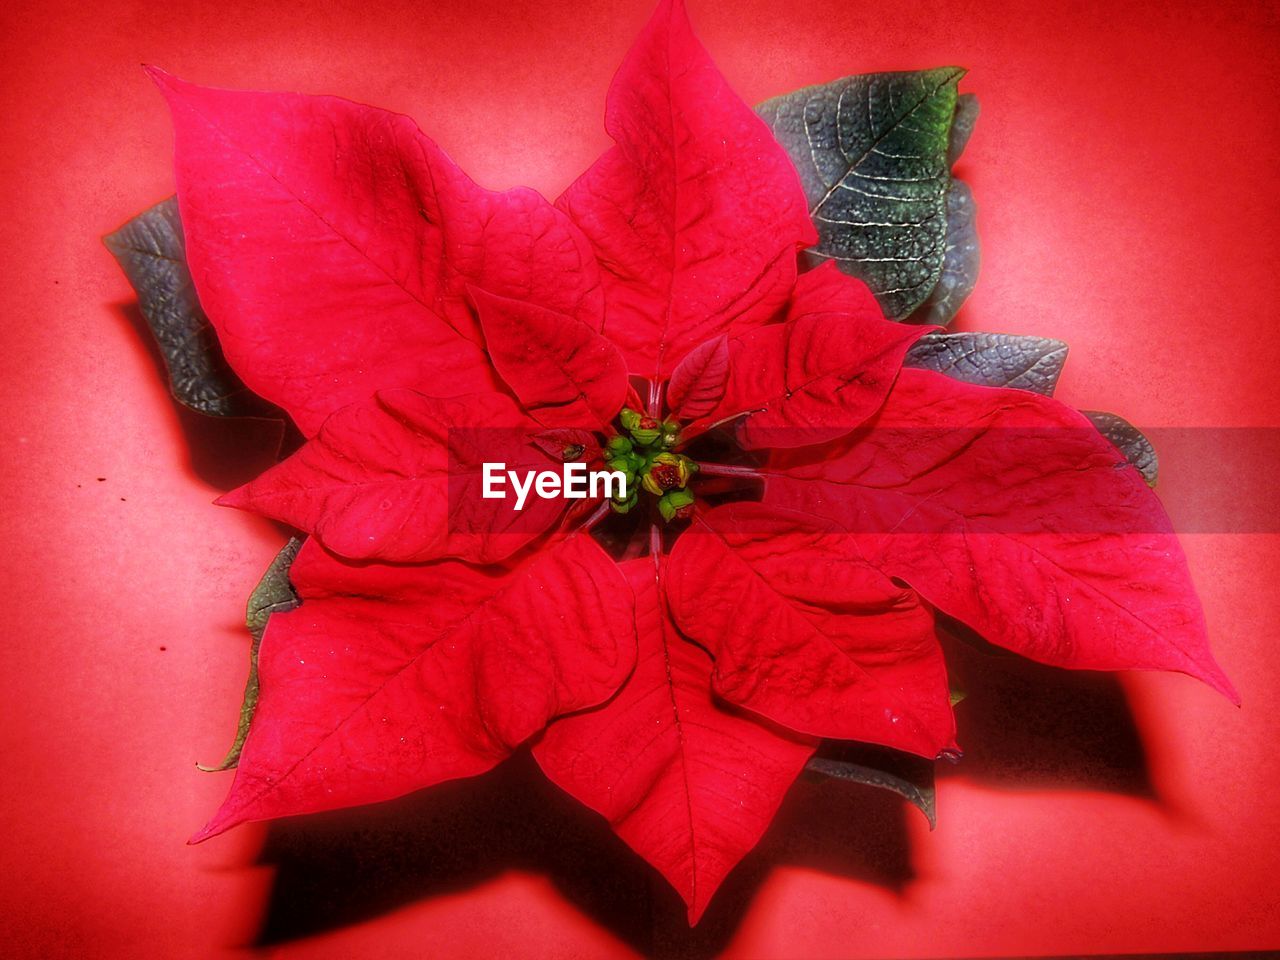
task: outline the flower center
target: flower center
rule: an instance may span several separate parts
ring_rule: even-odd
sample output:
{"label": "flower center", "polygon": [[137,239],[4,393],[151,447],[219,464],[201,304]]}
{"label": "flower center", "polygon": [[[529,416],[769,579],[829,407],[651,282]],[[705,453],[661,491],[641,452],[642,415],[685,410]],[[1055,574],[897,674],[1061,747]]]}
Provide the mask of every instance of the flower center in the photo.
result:
{"label": "flower center", "polygon": [[679,441],[681,425],[673,419],[662,420],[644,415],[630,408],[624,408],[619,417],[623,431],[609,441],[605,449],[605,458],[610,469],[625,473],[627,480],[625,497],[616,497],[610,502],[614,512],[625,514],[632,510],[638,502],[642,491],[657,498],[657,507],[664,520],[685,519],[693,512],[694,496],[686,487],[698,468],[697,463],[683,455],[672,451]]}

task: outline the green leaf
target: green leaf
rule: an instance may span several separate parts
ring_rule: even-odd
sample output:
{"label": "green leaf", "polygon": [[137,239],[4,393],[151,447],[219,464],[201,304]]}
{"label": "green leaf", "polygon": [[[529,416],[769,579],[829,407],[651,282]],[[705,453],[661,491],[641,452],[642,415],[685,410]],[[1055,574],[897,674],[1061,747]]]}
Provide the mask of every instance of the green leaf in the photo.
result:
{"label": "green leaf", "polygon": [[273,613],[286,611],[298,607],[299,601],[288,579],[288,572],[303,542],[297,538],[291,538],[273,560],[250,596],[246,611],[246,625],[252,638],[249,675],[247,679],[234,742],[223,760],[216,766],[197,765],[201,771],[213,772],[231,769],[237,765],[257,703],[259,691],[258,664],[258,650],[269,619]]}
{"label": "green leaf", "polygon": [[200,413],[213,416],[269,416],[272,408],[246,388],[226,363],[215,334],[197,300],[185,256],[185,247],[176,198],[170,198],[143,212],[103,240],[137,292],[140,310],[158,345],[169,374],[171,393],[180,403]]}
{"label": "green leaf", "polygon": [[963,153],[974,130],[980,111],[980,107],[976,95],[968,93],[958,95],[950,137],[948,152],[948,165],[954,166]]}
{"label": "green leaf", "polygon": [[937,819],[933,761],[888,748],[867,744],[829,741],[824,743],[821,752],[810,759],[805,769],[810,776],[862,784],[893,792],[909,801],[925,815],[932,829],[936,827]]}
{"label": "green leaf", "polygon": [[297,606],[299,601],[288,579],[288,572],[302,544],[301,539],[295,537],[290,539],[273,560],[248,599],[246,611],[246,624],[255,645],[260,642],[271,614],[291,609]]}
{"label": "green leaf", "polygon": [[976,226],[976,209],[970,188],[960,180],[953,179],[947,197],[947,227],[942,272],[937,284],[925,302],[910,318],[911,322],[943,326],[948,326],[976,286],[980,265],[980,249]]}
{"label": "green leaf", "polygon": [[1090,420],[1103,436],[1111,442],[1141,474],[1147,485],[1153,487],[1157,484],[1159,467],[1157,454],[1151,442],[1134,426],[1116,414],[1096,411],[1080,411]]}
{"label": "green leaf", "polygon": [[984,386],[1022,388],[1048,396],[1053,393],[1067,356],[1067,343],[1051,338],[992,333],[965,332],[928,334],[913,345],[904,362],[905,366],[936,371],[963,382]]}
{"label": "green leaf", "polygon": [[797,166],[821,240],[808,253],[818,261],[834,259],[841,269],[869,284],[890,319],[904,319],[925,302],[941,279],[946,248],[952,122],[957,112],[957,83],[964,72],[961,68],[943,68],[930,71],[853,76],[768,100],[757,108]]}
{"label": "green leaf", "polygon": [[[976,205],[969,186],[953,176],[947,196],[947,229],[941,278],[926,301],[910,318],[911,322],[948,327],[975,287],[980,269],[980,248],[976,222]],[[954,166],[964,151],[976,125],[980,110],[977,95],[967,93],[958,95],[948,149],[948,166]]]}

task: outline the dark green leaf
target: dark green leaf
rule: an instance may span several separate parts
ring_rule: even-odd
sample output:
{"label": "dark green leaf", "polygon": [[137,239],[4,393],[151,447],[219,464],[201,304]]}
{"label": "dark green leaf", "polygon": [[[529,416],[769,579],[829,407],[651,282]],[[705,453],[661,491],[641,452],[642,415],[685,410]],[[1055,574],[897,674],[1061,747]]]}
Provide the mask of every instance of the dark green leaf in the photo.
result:
{"label": "dark green leaf", "polygon": [[948,151],[948,164],[953,167],[964,151],[976,125],[980,111],[979,103],[976,95],[968,93],[958,95]]}
{"label": "dark green leaf", "polygon": [[855,76],[808,88],[767,101],[757,108],[797,166],[821,240],[809,253],[819,262],[829,259],[870,286],[890,319],[906,318],[928,298],[941,277],[946,243],[947,201],[952,122],[957,110],[957,83],[964,71],[956,67],[926,71]]}
{"label": "dark green leaf", "polygon": [[1150,441],[1134,426],[1116,414],[1094,411],[1081,411],[1113,445],[1123,453],[1126,458],[1139,472],[1149,486],[1154,487],[1158,479],[1158,457]]}
{"label": "dark green leaf", "polygon": [[923,812],[933,830],[936,825],[936,795],[934,781],[934,761],[876,745],[827,741],[806,766],[806,772],[813,776],[867,785],[891,791],[903,797]]}
{"label": "dark green leaf", "polygon": [[936,371],[963,382],[985,386],[1022,388],[1048,396],[1052,394],[1066,359],[1068,347],[1064,342],[1049,338],[989,333],[965,332],[929,334],[913,345],[904,362],[906,366]]}
{"label": "dark green leaf", "polygon": [[980,265],[980,251],[976,225],[976,211],[971,190],[960,180],[953,179],[947,198],[947,230],[942,271],[937,284],[923,305],[910,318],[912,322],[942,326],[948,326],[975,287]]}
{"label": "dark green leaf", "polygon": [[214,332],[198,303],[186,261],[183,236],[176,198],[169,198],[135,217],[117,231],[103,238],[106,246],[119,263],[137,293],[140,310],[158,344],[169,374],[171,390],[177,401],[200,413],[216,416],[249,416],[269,414],[271,408],[249,391],[227,365]]}
{"label": "dark green leaf", "polygon": [[259,691],[258,666],[258,650],[269,619],[273,613],[287,611],[297,606],[299,601],[288,579],[288,572],[303,542],[297,538],[292,538],[273,560],[250,596],[246,612],[246,623],[252,639],[250,651],[250,668],[238,721],[234,742],[223,760],[216,766],[198,765],[201,770],[211,773],[236,767],[255,710]]}
{"label": "dark green leaf", "polygon": [[255,645],[260,642],[271,614],[294,608],[299,603],[288,578],[288,572],[303,542],[298,538],[291,538],[276,556],[251,594],[246,609],[246,624]]}
{"label": "dark green leaf", "polygon": [[[947,327],[975,287],[980,267],[980,248],[976,222],[976,208],[970,187],[953,176],[947,198],[947,229],[942,272],[938,282],[926,301],[910,318],[913,322]],[[966,147],[979,116],[979,104],[975,95],[966,93],[958,96],[950,137],[948,164],[954,166]]]}

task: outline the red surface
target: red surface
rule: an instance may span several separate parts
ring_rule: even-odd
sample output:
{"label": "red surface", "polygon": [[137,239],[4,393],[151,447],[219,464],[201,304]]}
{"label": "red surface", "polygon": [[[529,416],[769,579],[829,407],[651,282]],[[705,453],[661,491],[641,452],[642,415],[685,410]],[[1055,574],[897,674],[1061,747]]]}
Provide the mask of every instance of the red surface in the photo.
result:
{"label": "red surface", "polygon": [[[968,758],[942,783],[938,831],[875,798],[804,789],[693,937],[662,920],[651,944],[625,899],[600,909],[610,890],[647,890],[643,876],[608,841],[565,815],[542,856],[521,856],[548,818],[464,783],[443,796],[486,808],[472,819],[439,812],[398,848],[395,808],[275,832],[276,844],[328,849],[355,824],[369,824],[366,861],[337,865],[315,913],[361,899],[361,920],[331,929],[296,919],[299,875],[253,865],[266,831],[249,826],[195,849],[182,843],[220,802],[228,778],[194,771],[225,749],[243,671],[242,601],[282,538],[270,524],[209,504],[220,490],[260,469],[264,455],[233,454],[235,434],[176,414],[123,305],[130,291],[96,237],[172,190],[167,110],[136,64],[150,61],[198,82],[336,93],[410,113],[482,184],[559,191],[607,144],[600,120],[609,76],[647,15],[646,4],[384,3],[352,4],[8,4],[0,15],[5,80],[0,99],[3,426],[5,636],[0,934],[7,956],[226,956],[253,939],[259,923],[314,933],[267,949],[270,956],[606,956],[721,949],[738,956],[865,956],[1280,947],[1278,766],[1273,760],[1280,664],[1274,584],[1280,565],[1274,534],[1197,534],[1185,540],[1219,659],[1242,693],[1241,711],[1185,676],[1124,677],[1153,796],[1142,796],[1097,757],[1117,753],[1108,688],[1036,671],[977,690],[958,714]],[[1059,396],[1154,427],[1280,425],[1274,310],[1279,299],[1276,88],[1280,67],[1277,7],[1263,4],[807,4],[807,16],[761,0],[719,5],[693,0],[693,21],[729,79],[749,101],[848,72],[963,63],[985,111],[962,165],[979,201],[985,270],[961,326],[1062,336],[1073,348]],[[1224,445],[1220,463],[1165,461],[1165,502],[1184,525],[1248,495],[1244,509],[1264,517],[1272,489],[1234,473],[1252,452]],[[409,843],[446,851],[444,885],[405,867]],[[1036,739],[1050,727],[1061,748]]]}

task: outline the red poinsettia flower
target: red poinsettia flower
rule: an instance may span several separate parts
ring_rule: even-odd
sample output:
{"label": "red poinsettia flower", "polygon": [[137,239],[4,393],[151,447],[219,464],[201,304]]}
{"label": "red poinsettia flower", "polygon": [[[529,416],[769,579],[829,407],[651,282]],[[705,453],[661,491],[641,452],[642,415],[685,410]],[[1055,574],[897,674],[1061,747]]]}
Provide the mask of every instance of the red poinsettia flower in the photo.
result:
{"label": "red poinsettia flower", "polygon": [[[229,798],[196,841],[242,822],[382,800],[491,768],[526,743],[549,778],[595,811],[677,888],[696,922],[727,872],[758,840],[821,737],[866,741],[932,757],[957,748],[946,674],[932,624],[935,607],[1026,657],[1069,668],[1182,670],[1235,697],[1211,655],[1183,557],[1157,500],[1125,459],[1076,412],[1035,393],[963,385],[932,372],[902,369],[904,354],[925,328],[887,322],[867,288],[830,265],[800,274],[797,256],[817,240],[795,168],[763,122],[731,91],[691,32],[680,2],[665,0],[628,55],[609,92],[606,125],[616,144],[551,206],[533,191],[488,192],[471,181],[407,118],[335,98],[206,90],[153,71],[174,112],[179,193],[191,273],[227,356],[246,384],[287,411],[308,439],[297,453],[223,501],[288,522],[311,535],[289,571],[301,605],[272,617],[259,651],[260,697]],[[535,494],[522,509],[483,494],[486,462],[525,472],[559,468],[567,461],[609,466],[632,481],[627,492],[585,503]]]}

